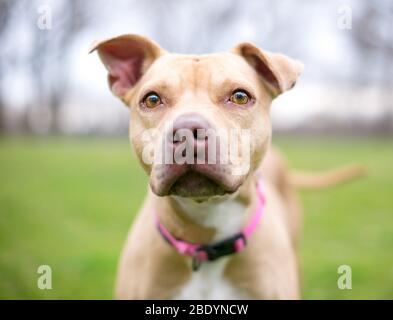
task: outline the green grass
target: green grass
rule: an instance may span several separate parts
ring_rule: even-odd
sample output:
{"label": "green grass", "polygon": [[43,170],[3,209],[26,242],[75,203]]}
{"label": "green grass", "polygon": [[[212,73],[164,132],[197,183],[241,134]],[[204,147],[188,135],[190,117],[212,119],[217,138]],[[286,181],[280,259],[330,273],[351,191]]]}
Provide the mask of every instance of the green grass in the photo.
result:
{"label": "green grass", "polygon": [[[47,138],[0,138],[0,298],[52,299],[89,298],[107,299],[112,297],[117,261],[126,234],[145,193],[147,179],[134,158],[127,139]],[[370,168],[370,176],[364,179],[327,190],[300,193],[305,209],[305,219],[301,255],[303,296],[309,299],[393,298],[393,139],[307,139],[295,137],[277,139],[276,143],[284,150],[294,168],[323,169],[353,162],[364,163]],[[44,264],[52,266],[53,290],[38,290],[37,285],[37,267]],[[350,265],[352,269],[352,290],[338,290],[337,285],[337,267],[344,264]]]}

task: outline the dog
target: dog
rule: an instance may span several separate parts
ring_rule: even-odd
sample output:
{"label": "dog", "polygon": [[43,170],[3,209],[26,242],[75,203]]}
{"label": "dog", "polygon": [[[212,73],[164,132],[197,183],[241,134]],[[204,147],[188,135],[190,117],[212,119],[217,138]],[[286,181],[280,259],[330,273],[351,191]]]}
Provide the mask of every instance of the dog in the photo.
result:
{"label": "dog", "polygon": [[[296,189],[302,187],[316,188],[329,186],[361,175],[361,169],[353,166],[320,174],[295,173],[290,171],[281,153],[271,146],[271,125],[269,113],[272,100],[294,86],[303,69],[303,63],[278,53],[267,52],[250,43],[240,43],[228,52],[202,55],[186,55],[169,53],[153,41],[141,36],[129,34],[94,43],[90,52],[96,51],[107,70],[110,90],[130,109],[130,141],[142,167],[150,177],[147,196],[132,226],[120,260],[116,288],[116,298],[123,299],[300,299],[300,289],[297,251],[302,218]],[[146,146],[152,145],[166,155],[184,155],[184,150],[203,151],[221,160],[224,143],[212,147],[206,138],[199,135],[202,130],[234,132],[233,141],[241,142],[246,140],[241,130],[248,130],[248,152],[239,153],[240,163],[245,159],[248,165],[239,169],[239,162],[206,163],[206,153],[199,158],[194,155],[188,161],[168,163],[155,159],[146,162]],[[178,139],[177,134],[183,129],[192,134]],[[155,134],[146,142],[146,131],[155,130]]]}

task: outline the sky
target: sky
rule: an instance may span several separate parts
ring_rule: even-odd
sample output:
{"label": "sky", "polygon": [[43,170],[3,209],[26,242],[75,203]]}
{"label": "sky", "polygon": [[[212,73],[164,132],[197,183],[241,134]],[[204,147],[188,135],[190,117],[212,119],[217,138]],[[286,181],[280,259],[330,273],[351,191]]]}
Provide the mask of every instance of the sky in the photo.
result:
{"label": "sky", "polygon": [[[114,3],[105,1],[88,1],[84,13],[89,22],[88,27],[75,35],[67,55],[69,79],[69,91],[64,106],[64,118],[71,131],[79,127],[86,128],[85,122],[88,118],[93,128],[98,123],[103,126],[110,119],[113,127],[127,117],[127,110],[110,93],[106,80],[106,71],[95,53],[87,54],[92,41],[126,33],[136,33],[150,37],[168,50],[183,53],[206,53],[228,50],[239,42],[252,41],[264,49],[281,52],[302,61],[306,67],[295,89],[278,98],[272,109],[274,121],[281,126],[297,125],[315,115],[329,111],[343,118],[359,116],[372,119],[385,110],[386,106],[379,104],[368,110],[366,104],[378,90],[372,79],[374,68],[367,74],[371,79],[360,94],[352,79],[356,78],[357,56],[350,41],[352,29],[340,29],[339,24],[345,10],[349,8],[350,20],[361,11],[361,1],[337,1],[284,0],[274,5],[266,1],[186,1],[169,0],[164,2],[154,1],[119,0]],[[23,110],[34,95],[32,81],[35,81],[23,66],[8,73],[6,99],[14,110]],[[35,28],[34,21],[21,18],[8,36],[8,45],[5,49],[15,55],[27,53],[32,44],[31,28]],[[57,32],[62,20],[62,10],[56,9],[56,1],[37,1],[37,5],[47,5],[54,8],[52,17],[53,29],[46,32]],[[353,106],[362,106],[354,113]],[[352,23],[351,28],[360,27]],[[55,73],[52,81],[56,81]]]}

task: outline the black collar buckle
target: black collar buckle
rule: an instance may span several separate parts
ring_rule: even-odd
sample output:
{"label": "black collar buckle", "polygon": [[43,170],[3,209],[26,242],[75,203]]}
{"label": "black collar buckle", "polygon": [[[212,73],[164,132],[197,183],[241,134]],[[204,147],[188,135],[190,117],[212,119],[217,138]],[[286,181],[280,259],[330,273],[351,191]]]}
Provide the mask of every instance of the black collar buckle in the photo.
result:
{"label": "black collar buckle", "polygon": [[[221,257],[232,254],[237,252],[235,244],[237,240],[242,239],[245,246],[246,242],[246,239],[244,234],[241,232],[229,238],[217,242],[212,244],[202,245],[197,248],[196,251],[199,252],[201,251],[205,253],[208,261],[213,261],[218,259]],[[194,271],[198,270],[201,266],[202,260],[198,258],[198,253],[192,258],[192,267]]]}

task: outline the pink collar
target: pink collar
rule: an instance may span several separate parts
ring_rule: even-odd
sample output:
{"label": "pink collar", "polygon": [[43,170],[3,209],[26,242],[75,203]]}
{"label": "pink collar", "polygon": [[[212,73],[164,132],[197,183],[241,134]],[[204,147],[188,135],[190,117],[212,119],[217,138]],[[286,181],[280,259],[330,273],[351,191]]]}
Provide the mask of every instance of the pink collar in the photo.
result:
{"label": "pink collar", "polygon": [[247,225],[238,233],[231,237],[211,244],[201,245],[192,243],[175,238],[158,219],[158,215],[156,213],[156,223],[158,230],[165,240],[177,250],[180,254],[190,256],[193,258],[193,262],[192,266],[194,271],[198,270],[202,262],[215,260],[223,256],[242,251],[244,249],[249,238],[255,230],[262,216],[265,203],[265,199],[263,189],[261,183],[258,181],[257,186],[258,200],[255,211]]}

